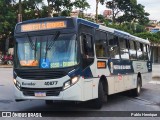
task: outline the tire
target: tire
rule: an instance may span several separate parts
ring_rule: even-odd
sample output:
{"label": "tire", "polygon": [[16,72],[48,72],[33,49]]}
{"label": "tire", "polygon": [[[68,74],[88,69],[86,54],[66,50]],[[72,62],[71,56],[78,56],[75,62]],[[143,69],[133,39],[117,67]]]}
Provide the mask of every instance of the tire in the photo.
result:
{"label": "tire", "polygon": [[46,105],[49,105],[53,104],[53,100],[45,100]]}
{"label": "tire", "polygon": [[137,77],[137,87],[136,88],[132,90],[132,96],[134,97],[138,97],[140,95],[141,91],[142,83],[141,85],[142,81],[141,83],[141,78],[139,77]]}
{"label": "tire", "polygon": [[93,108],[98,109],[100,109],[105,101],[106,103],[107,101],[107,96],[103,88],[102,82],[100,80],[98,88],[98,98],[93,100],[92,100],[91,104],[92,103]]}
{"label": "tire", "polygon": [[10,59],[8,62],[7,60],[7,65],[13,65],[13,63]]}

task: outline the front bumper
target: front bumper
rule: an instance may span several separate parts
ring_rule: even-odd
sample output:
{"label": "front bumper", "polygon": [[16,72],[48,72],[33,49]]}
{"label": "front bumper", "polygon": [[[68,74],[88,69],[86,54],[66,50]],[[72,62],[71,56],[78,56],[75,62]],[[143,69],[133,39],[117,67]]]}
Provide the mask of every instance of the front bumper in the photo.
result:
{"label": "front bumper", "polygon": [[83,101],[83,97],[81,83],[79,80],[78,82],[65,90],[61,90],[58,95],[52,96],[39,97],[33,96],[28,96],[28,95],[26,96],[23,91],[21,91],[16,87],[14,87],[15,93],[15,97],[16,101],[23,100],[31,100],[35,99],[36,100],[41,100],[39,99],[44,100],[61,100],[76,101]]}

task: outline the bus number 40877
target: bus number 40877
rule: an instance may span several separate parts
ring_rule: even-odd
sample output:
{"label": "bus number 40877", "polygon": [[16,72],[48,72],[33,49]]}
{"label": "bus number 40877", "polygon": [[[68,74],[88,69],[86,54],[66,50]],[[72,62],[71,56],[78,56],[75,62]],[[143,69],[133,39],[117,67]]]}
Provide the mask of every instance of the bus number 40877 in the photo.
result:
{"label": "bus number 40877", "polygon": [[48,86],[51,85],[57,85],[58,81],[53,81],[49,82],[46,82],[43,84]]}

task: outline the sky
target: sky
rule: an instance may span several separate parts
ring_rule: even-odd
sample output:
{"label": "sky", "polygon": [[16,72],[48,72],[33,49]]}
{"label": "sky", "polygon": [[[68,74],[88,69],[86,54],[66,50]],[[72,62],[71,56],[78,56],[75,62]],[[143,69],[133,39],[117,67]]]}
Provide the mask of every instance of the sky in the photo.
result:
{"label": "sky", "polygon": [[[138,3],[143,5],[144,6],[146,7],[144,8],[146,12],[148,12],[150,14],[149,19],[152,20],[156,20],[160,21],[160,0],[137,0]],[[95,13],[95,7],[96,3],[95,5],[95,0],[87,0],[87,1],[90,5],[90,9],[89,9],[85,12],[90,13]],[[102,14],[105,9],[106,9],[104,4],[103,6],[101,5],[99,5],[99,13]]]}

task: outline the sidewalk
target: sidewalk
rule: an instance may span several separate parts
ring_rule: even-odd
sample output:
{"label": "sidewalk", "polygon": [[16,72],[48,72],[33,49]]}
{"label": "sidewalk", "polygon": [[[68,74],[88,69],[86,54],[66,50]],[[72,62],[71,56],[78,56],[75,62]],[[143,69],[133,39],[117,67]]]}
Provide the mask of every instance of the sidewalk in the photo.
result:
{"label": "sidewalk", "polygon": [[0,68],[13,68],[13,66],[11,65],[0,65]]}

